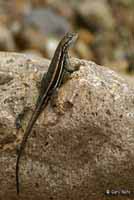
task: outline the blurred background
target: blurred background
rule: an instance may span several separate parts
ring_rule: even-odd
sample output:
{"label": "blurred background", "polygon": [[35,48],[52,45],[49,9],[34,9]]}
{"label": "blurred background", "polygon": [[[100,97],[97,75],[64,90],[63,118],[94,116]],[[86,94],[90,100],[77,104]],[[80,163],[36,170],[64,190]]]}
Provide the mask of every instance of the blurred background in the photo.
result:
{"label": "blurred background", "polygon": [[107,66],[117,71],[130,76],[134,75],[134,4],[134,0],[61,0],[0,0],[0,51],[9,51],[26,53],[32,55],[51,59],[57,45],[59,41],[66,32],[71,31],[77,32],[79,34],[79,38],[71,53],[72,56],[94,61],[98,64]]}

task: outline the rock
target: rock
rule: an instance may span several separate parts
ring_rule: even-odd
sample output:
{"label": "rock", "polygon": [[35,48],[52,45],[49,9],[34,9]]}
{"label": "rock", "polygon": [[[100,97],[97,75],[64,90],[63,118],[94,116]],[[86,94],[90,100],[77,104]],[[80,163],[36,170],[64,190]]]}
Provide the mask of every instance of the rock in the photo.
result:
{"label": "rock", "polygon": [[24,50],[24,54],[26,54],[31,57],[35,58],[36,57],[42,57],[42,54],[38,51],[30,49],[29,49],[25,51]]}
{"label": "rock", "polygon": [[28,27],[23,31],[25,32],[23,32],[19,35],[17,39],[20,49],[24,50],[25,49],[32,49],[38,51],[40,53],[45,54],[46,52],[46,45],[47,37],[45,35],[41,34],[40,33],[40,32],[29,27]]}
{"label": "rock", "polygon": [[92,50],[91,51],[90,47],[92,44],[93,42],[94,44],[95,39],[92,33],[89,32],[84,29],[81,29],[79,32],[79,38],[77,43],[74,48],[77,53],[76,56],[77,58],[77,54],[80,58],[91,59],[89,60],[94,60],[94,56]]}
{"label": "rock", "polygon": [[65,18],[52,9],[48,8],[36,8],[32,10],[28,14],[24,16],[23,21],[23,26],[21,32],[17,35],[16,40],[18,46],[21,51],[27,49],[33,49],[37,51],[42,54],[43,57],[51,58],[55,49],[54,47],[58,44],[57,43],[61,37],[62,36],[67,32],[71,30],[71,27]]}
{"label": "rock", "polygon": [[31,13],[25,17],[25,23],[30,26],[37,30],[38,30],[43,34],[48,35],[52,34],[60,36],[64,35],[65,33],[69,31],[71,27],[70,26],[66,19],[61,16],[53,10],[49,8],[39,8],[31,11]]}
{"label": "rock", "polygon": [[86,59],[90,58],[91,59],[95,58],[94,57],[92,52],[89,48],[88,45],[81,40],[79,40],[78,43],[77,43],[75,48],[76,48],[77,53],[81,59],[82,58],[84,57]]}
{"label": "rock", "polygon": [[111,12],[107,1],[105,0],[98,0],[90,1],[90,4],[88,0],[83,1],[85,2],[81,1],[81,3],[77,4],[76,11],[77,9],[78,19],[80,23],[81,21],[81,25],[83,25],[85,26],[94,32],[98,32],[100,30],[113,30],[115,26],[115,22]]}
{"label": "rock", "polygon": [[54,56],[55,49],[56,49],[58,44],[58,40],[55,39],[51,37],[49,38],[48,38],[45,45],[46,49],[47,55],[48,58],[52,58],[53,54]]}
{"label": "rock", "polygon": [[95,36],[90,32],[85,29],[80,29],[79,32],[79,38],[81,38],[81,40],[84,40],[82,41],[89,45],[91,45],[95,40]]}
{"label": "rock", "polygon": [[[134,186],[133,176],[134,170],[134,164],[133,160],[134,154],[134,89],[121,77],[113,71],[89,61],[76,59],[70,60],[74,66],[80,64],[80,70],[73,73],[68,80],[66,80],[59,90],[57,97],[53,97],[40,117],[35,125],[26,147],[25,152],[21,160],[20,171],[21,188],[20,195],[20,199],[35,199],[46,200],[50,199],[61,200],[78,199],[91,200],[105,200],[109,197],[121,200],[123,196],[128,200],[126,193],[132,193]],[[30,58],[22,54],[4,53],[0,53],[0,71],[6,74],[12,72],[12,79],[9,83],[7,82],[0,86],[0,165],[0,181],[1,185],[0,190],[0,199],[4,200],[19,199],[16,195],[15,180],[16,147],[20,142],[24,133],[24,130],[34,107],[38,92],[36,84],[47,69],[49,63],[46,59]],[[14,123],[16,115],[25,107],[28,107],[28,112],[24,117],[23,128],[17,133]],[[113,196],[113,193],[118,195]]]}
{"label": "rock", "polygon": [[0,51],[14,51],[16,50],[16,46],[14,41],[12,33],[8,29],[6,26],[2,25],[0,25]]}

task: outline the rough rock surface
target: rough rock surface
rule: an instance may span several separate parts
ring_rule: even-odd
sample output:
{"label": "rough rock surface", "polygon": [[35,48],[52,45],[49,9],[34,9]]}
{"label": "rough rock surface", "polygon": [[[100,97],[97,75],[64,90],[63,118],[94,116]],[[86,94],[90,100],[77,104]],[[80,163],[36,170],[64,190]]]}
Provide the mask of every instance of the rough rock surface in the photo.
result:
{"label": "rough rock surface", "polygon": [[[108,199],[109,195],[111,199],[134,199],[133,191],[134,185],[134,89],[128,85],[126,81],[114,72],[106,68],[85,60],[72,59],[73,65],[80,64],[80,70],[72,74],[69,79],[66,79],[58,92],[58,96],[53,97],[35,125],[31,135],[30,136],[21,162],[20,169],[21,190],[20,199],[61,200],[99,200]],[[16,195],[15,180],[16,147],[21,141],[26,125],[34,107],[38,92],[37,87],[42,75],[47,69],[49,63],[46,59],[31,58],[25,55],[9,53],[0,53],[0,185],[0,200],[6,200],[19,199]],[[19,132],[16,131],[14,123],[16,115],[26,107],[27,112],[24,116],[23,127]],[[111,192],[113,194],[104,194]]]}

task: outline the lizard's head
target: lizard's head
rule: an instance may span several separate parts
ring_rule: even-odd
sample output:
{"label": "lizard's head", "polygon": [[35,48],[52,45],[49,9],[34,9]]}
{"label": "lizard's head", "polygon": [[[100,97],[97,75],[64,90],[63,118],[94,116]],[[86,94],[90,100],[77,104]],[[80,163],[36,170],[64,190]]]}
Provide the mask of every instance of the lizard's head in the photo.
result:
{"label": "lizard's head", "polygon": [[62,41],[64,43],[62,44],[64,48],[65,46],[65,49],[67,49],[72,46],[77,39],[78,38],[78,34],[77,33],[70,32],[66,33],[66,34],[63,39]]}

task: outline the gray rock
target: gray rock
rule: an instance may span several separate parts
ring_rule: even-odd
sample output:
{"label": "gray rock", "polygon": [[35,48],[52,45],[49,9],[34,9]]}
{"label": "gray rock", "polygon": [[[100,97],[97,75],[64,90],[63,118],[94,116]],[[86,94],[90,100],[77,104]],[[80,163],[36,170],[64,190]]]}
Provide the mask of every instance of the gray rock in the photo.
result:
{"label": "gray rock", "polygon": [[71,27],[70,26],[66,19],[62,16],[58,15],[55,11],[49,8],[39,8],[31,11],[31,13],[25,17],[25,23],[28,25],[30,25],[35,28],[39,30],[44,34],[44,33],[50,35],[48,34],[62,35],[69,31]]}
{"label": "gray rock", "polygon": [[[76,59],[72,59],[73,65],[81,64],[80,70],[72,74],[68,80],[66,80],[58,92],[58,97],[53,97],[35,125],[26,147],[20,166],[21,194],[21,199],[33,199],[77,200],[90,200],[107,199],[110,195],[111,199],[121,199],[125,196],[129,200],[127,192],[132,194],[134,186],[133,176],[134,174],[134,111],[134,89],[128,85],[126,81],[114,72],[104,67],[99,66],[92,62]],[[12,75],[12,79],[4,84],[0,85],[0,164],[0,199],[5,200],[18,199],[16,195],[15,180],[16,147],[21,141],[26,125],[34,107],[38,91],[36,85],[47,68],[49,62],[44,59],[30,58],[22,54],[0,53],[0,72],[7,74],[9,71]],[[14,125],[15,117],[24,107],[28,107],[28,111],[24,118],[23,129],[17,132]]]}

